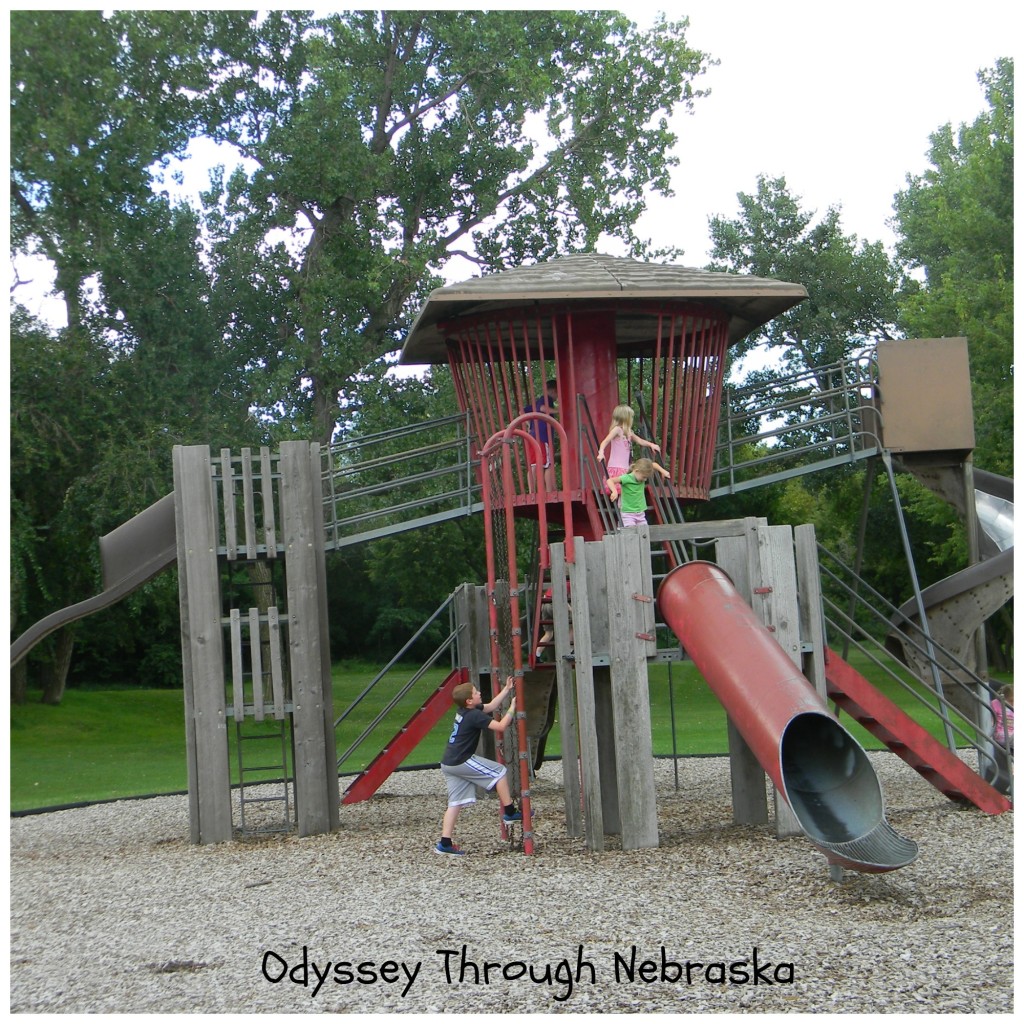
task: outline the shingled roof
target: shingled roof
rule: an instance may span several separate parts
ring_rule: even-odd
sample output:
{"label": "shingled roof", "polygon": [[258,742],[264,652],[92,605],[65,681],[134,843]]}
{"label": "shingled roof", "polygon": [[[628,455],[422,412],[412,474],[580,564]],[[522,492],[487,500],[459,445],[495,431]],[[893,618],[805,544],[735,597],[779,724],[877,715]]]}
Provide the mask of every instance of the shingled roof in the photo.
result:
{"label": "shingled roof", "polygon": [[[447,361],[445,338],[437,325],[459,317],[510,308],[558,303],[571,307],[591,305],[604,299],[637,300],[637,306],[657,300],[693,301],[725,311],[729,316],[729,344],[736,342],[808,296],[802,285],[748,275],[705,271],[677,265],[652,263],[598,254],[576,254],[485,276],[433,290],[417,317],[404,344],[400,360],[404,364],[438,363]],[[621,306],[617,301],[617,334],[621,344],[640,343],[650,331],[652,319],[648,312],[633,320],[628,313],[629,302]]]}

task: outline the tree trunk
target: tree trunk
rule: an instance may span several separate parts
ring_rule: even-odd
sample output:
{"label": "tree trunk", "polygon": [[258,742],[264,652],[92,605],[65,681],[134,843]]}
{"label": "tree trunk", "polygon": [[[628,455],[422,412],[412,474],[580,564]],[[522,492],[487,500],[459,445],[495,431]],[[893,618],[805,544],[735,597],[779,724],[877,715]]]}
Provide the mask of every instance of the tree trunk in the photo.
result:
{"label": "tree trunk", "polygon": [[26,703],[27,697],[27,657],[20,660],[11,670],[11,702],[18,705]]}
{"label": "tree trunk", "polygon": [[66,627],[57,631],[53,662],[48,666],[44,675],[43,684],[42,703],[52,705],[59,705],[63,697],[74,644],[74,635],[72,630]]}

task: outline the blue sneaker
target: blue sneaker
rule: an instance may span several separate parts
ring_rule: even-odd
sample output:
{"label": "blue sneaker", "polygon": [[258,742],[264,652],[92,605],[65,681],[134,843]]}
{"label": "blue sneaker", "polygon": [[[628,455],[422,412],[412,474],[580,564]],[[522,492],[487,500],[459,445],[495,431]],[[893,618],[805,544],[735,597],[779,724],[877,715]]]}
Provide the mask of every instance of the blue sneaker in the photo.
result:
{"label": "blue sneaker", "polygon": [[521,822],[523,818],[521,810],[516,810],[511,814],[503,813],[502,818],[503,822],[508,823]]}
{"label": "blue sneaker", "polygon": [[451,846],[445,846],[439,841],[434,849],[435,853],[446,855],[465,855],[465,851],[453,843]]}

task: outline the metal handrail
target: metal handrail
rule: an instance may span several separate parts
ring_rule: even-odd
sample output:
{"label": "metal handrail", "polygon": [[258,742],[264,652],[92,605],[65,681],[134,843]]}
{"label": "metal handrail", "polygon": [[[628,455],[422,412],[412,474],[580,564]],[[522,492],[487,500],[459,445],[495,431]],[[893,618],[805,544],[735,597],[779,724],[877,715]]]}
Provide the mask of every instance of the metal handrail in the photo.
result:
{"label": "metal handrail", "polygon": [[[347,718],[375,689],[438,618],[452,607],[455,594],[450,594],[378,673],[373,678],[334,721],[335,732]],[[338,759],[337,764],[339,768],[383,719],[437,661],[441,654],[453,649],[462,627],[450,628],[449,634],[391,700]]]}
{"label": "metal handrail", "polygon": [[[681,523],[685,522],[683,508],[673,487],[657,473],[649,482],[649,489],[659,521],[664,524]],[[663,547],[670,559],[673,568],[690,560],[683,543],[678,541],[665,541]],[[634,397],[640,425],[647,436],[654,436],[644,403],[642,393],[637,392]],[[652,452],[651,459],[663,465],[662,453]]]}
{"label": "metal handrail", "polygon": [[[325,529],[329,549],[366,539],[367,533],[352,534],[351,528],[374,522],[381,524],[372,534],[381,535],[481,511],[482,503],[481,487],[478,483],[468,414],[463,413],[387,430],[362,437],[347,438],[322,449],[322,483]],[[453,483],[397,502],[386,497],[391,494],[430,488],[433,483],[454,477]],[[424,515],[410,514],[434,505],[434,512]],[[401,445],[401,452],[382,450],[380,446]],[[389,479],[379,479],[380,474],[392,473]],[[379,475],[367,483],[366,476]]]}
{"label": "metal handrail", "polygon": [[[998,694],[995,687],[930,638],[923,642],[924,633],[919,624],[900,612],[898,608],[868,584],[834,554],[819,543],[819,566],[822,578],[823,617],[827,627],[844,640],[852,644],[878,668],[894,680],[926,710],[943,721],[949,750],[956,755],[958,742],[977,751],[979,765],[994,764],[993,751],[998,750],[1012,763],[1012,748],[985,734],[982,725],[990,715],[989,705],[977,692],[985,692],[988,702]],[[923,680],[924,692],[891,668],[891,655],[868,625],[873,625],[882,636],[893,636],[912,649],[921,660],[928,663],[933,673],[940,673],[949,681],[936,689]],[[946,688],[954,688],[967,696],[975,721],[969,721],[970,731],[964,729],[950,713],[963,714],[946,695]],[[839,593],[839,600],[833,600],[827,594],[827,582]],[[857,611],[867,624],[858,621]],[[902,627],[893,624],[902,620]],[[908,667],[908,674],[916,676]]]}
{"label": "metal handrail", "polygon": [[[881,418],[877,402],[877,365],[868,351],[828,366],[806,370],[784,377],[739,388],[724,388],[710,495],[715,497],[786,479],[832,465],[859,461],[877,454],[881,446],[877,428]],[[759,473],[765,466],[787,462],[789,467],[768,475]],[[831,450],[831,455],[801,464],[802,457]],[[807,441],[807,434],[823,430],[824,436]],[[742,481],[736,478],[746,470],[757,474]],[[750,420],[756,420],[756,430],[749,427]],[[752,458],[743,449],[755,449]],[[791,417],[799,409],[799,418]]]}

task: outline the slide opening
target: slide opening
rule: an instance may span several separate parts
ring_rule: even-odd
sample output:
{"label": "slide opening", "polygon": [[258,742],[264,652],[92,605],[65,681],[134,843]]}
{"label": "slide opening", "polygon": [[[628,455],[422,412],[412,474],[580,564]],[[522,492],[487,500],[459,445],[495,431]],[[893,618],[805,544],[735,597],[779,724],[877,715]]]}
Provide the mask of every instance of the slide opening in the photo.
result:
{"label": "slide opening", "polygon": [[824,714],[811,712],[796,715],[785,728],[780,745],[780,765],[786,796],[801,825],[810,838],[827,843],[844,843],[864,836],[873,830],[885,816],[879,783],[864,751],[854,738],[834,719]]}

